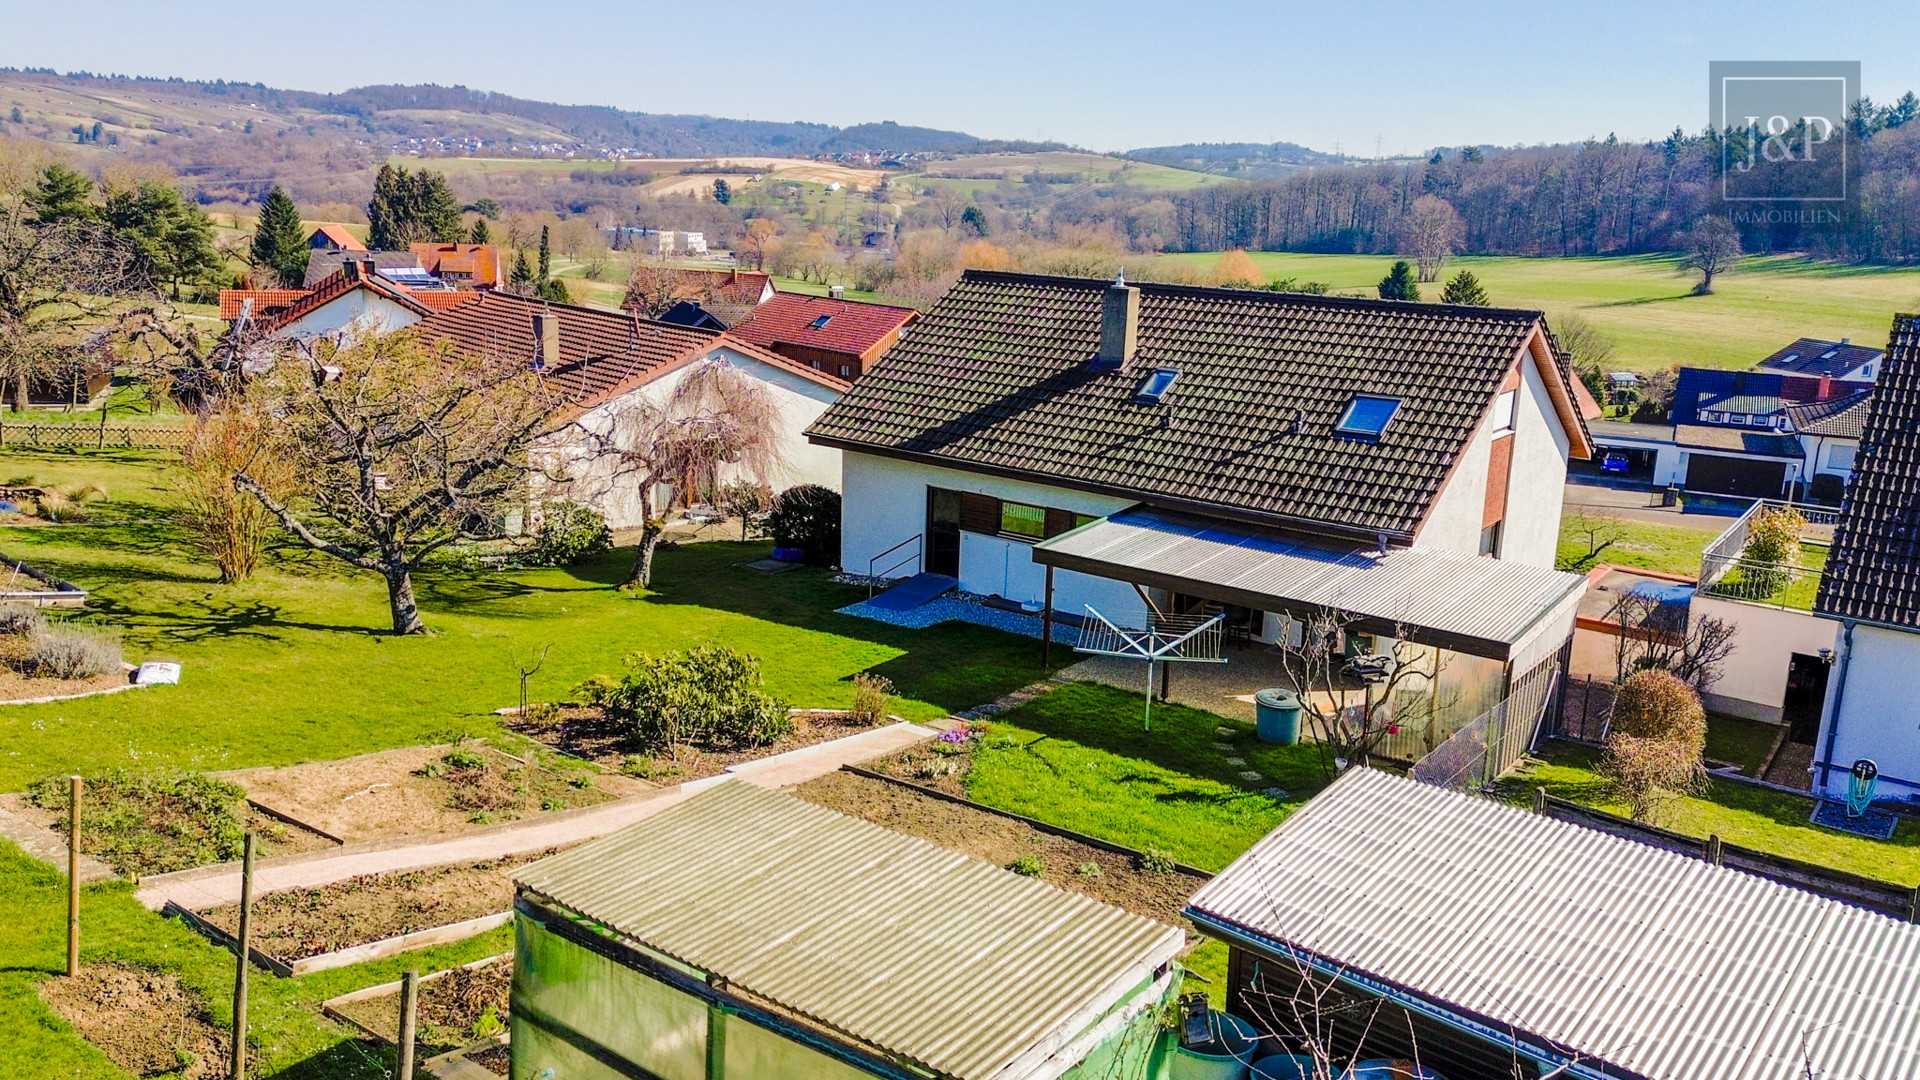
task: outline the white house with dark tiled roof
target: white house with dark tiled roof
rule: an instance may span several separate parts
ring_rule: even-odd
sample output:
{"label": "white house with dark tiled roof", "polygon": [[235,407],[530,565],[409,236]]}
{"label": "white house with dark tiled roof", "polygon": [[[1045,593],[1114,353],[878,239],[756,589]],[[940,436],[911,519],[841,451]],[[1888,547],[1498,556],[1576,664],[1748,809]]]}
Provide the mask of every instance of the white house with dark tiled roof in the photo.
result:
{"label": "white house with dark tiled roof", "polygon": [[[840,488],[840,452],[808,443],[802,433],[839,397],[846,384],[795,361],[719,332],[638,319],[631,314],[527,299],[495,290],[476,294],[469,302],[419,321],[414,332],[455,341],[461,348],[523,357],[544,369],[550,382],[561,387],[570,405],[551,431],[536,442],[531,453],[543,469],[534,482],[533,500],[567,497],[597,507],[615,529],[644,525],[638,489],[613,449],[626,444],[623,425],[630,424],[637,401],[663,402],[690,370],[701,364],[724,363],[763,381],[780,419],[780,461],[769,481],[776,490],[804,483]],[[687,501],[687,493],[658,492],[653,499],[657,512]],[[738,470],[723,470],[723,484]]]}

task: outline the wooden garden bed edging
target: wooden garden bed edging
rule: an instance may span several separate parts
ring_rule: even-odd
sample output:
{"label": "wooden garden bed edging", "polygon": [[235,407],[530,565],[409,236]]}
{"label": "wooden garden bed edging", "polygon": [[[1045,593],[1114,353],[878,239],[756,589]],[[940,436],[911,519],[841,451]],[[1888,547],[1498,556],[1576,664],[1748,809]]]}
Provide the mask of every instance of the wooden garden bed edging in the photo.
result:
{"label": "wooden garden bed edging", "polygon": [[[397,980],[343,994],[326,1000],[320,1005],[323,1015],[356,1031],[363,1037],[386,1046],[396,1045],[392,1038],[363,1024],[337,1007],[375,998],[398,995],[404,983]],[[504,1045],[510,1034],[504,1033],[474,1042],[425,1060],[419,1065],[423,1070],[449,1059],[493,1045]],[[423,986],[458,970],[472,971],[504,961],[511,962],[514,953],[507,952],[422,976],[418,981]]]}
{"label": "wooden garden bed edging", "polygon": [[[841,766],[841,770],[865,778],[884,782],[906,788],[922,795],[1020,822],[1039,831],[1091,847],[1127,857],[1137,862],[1144,859],[1145,853],[1139,850],[1050,824],[1046,822],[948,793],[935,788],[859,766],[849,764]],[[1175,862],[1175,872],[1209,882],[1215,875],[1192,865]]]}
{"label": "wooden garden bed edging", "polygon": [[[75,607],[84,606],[88,597],[88,591],[19,560],[0,555],[0,596],[0,602],[31,605],[36,607],[49,606]],[[42,588],[23,588],[22,577]]]}
{"label": "wooden garden bed edging", "polygon": [[347,845],[346,840],[316,826],[303,821],[287,813],[255,800],[249,798],[245,801],[251,808],[264,815],[314,834],[338,845]]}
{"label": "wooden garden bed edging", "polygon": [[[366,943],[289,962],[250,947],[248,959],[279,977],[288,978],[385,958],[407,951],[463,940],[506,924],[512,919],[512,911],[501,912]],[[175,916],[216,943],[231,949],[237,944],[233,937],[203,917],[169,900],[162,908],[162,914]]]}

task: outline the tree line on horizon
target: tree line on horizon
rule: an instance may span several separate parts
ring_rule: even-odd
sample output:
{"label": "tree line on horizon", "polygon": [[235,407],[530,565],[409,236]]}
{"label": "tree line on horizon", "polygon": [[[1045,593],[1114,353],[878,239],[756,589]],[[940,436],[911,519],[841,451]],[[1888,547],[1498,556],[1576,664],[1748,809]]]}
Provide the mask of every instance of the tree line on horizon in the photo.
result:
{"label": "tree line on horizon", "polygon": [[[1610,137],[1577,145],[1489,151],[1477,147],[1435,152],[1425,163],[1308,168],[1281,179],[1205,186],[1178,197],[1170,248],[1191,251],[1245,249],[1337,253],[1390,253],[1399,250],[1422,198],[1441,199],[1458,213],[1462,229],[1458,251],[1466,254],[1560,256],[1650,254],[1684,249],[1686,232],[1704,217],[1728,210],[1718,194],[1724,136],[1676,132],[1663,140],[1635,144]],[[1810,228],[1790,219],[1740,225],[1742,245],[1748,253],[1801,252],[1844,261],[1897,262],[1920,257],[1920,122],[1920,99],[1910,92],[1889,107],[1863,101],[1849,121],[1850,150],[1860,153],[1853,200],[1833,227]]]}

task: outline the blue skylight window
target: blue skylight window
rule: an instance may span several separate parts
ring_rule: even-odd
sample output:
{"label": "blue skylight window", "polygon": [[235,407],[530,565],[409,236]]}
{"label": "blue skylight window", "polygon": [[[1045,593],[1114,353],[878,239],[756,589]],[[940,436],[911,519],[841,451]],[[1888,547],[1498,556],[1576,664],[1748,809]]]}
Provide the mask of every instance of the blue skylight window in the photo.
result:
{"label": "blue skylight window", "polygon": [[823,329],[829,322],[832,315],[820,315],[811,321],[808,325],[810,329]]}
{"label": "blue skylight window", "polygon": [[1150,373],[1142,383],[1136,393],[1136,402],[1143,404],[1158,404],[1166,393],[1171,389],[1178,377],[1178,371],[1170,368],[1159,368]]}
{"label": "blue skylight window", "polygon": [[1369,436],[1380,436],[1395,414],[1401,401],[1395,398],[1356,395],[1351,401],[1337,426],[1339,432]]}

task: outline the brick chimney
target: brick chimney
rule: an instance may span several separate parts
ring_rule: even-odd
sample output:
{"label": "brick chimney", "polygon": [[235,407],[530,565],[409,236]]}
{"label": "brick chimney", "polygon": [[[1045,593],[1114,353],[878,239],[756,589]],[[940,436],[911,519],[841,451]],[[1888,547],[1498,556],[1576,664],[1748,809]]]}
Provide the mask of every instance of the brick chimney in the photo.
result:
{"label": "brick chimney", "polygon": [[559,316],[551,311],[533,313],[532,318],[534,353],[532,366],[536,370],[542,370],[549,364],[558,364],[560,357],[559,330]]}
{"label": "brick chimney", "polygon": [[1140,292],[1138,288],[1125,284],[1123,271],[1105,291],[1102,304],[1101,334],[1099,350],[1095,358],[1096,366],[1103,368],[1118,368],[1129,362],[1137,350]]}
{"label": "brick chimney", "polygon": [[363,280],[364,276],[362,264],[359,260],[350,255],[343,260],[341,269],[349,283]]}
{"label": "brick chimney", "polygon": [[1819,378],[1816,401],[1824,401],[1832,396],[1833,382],[1831,375],[1822,374]]}

